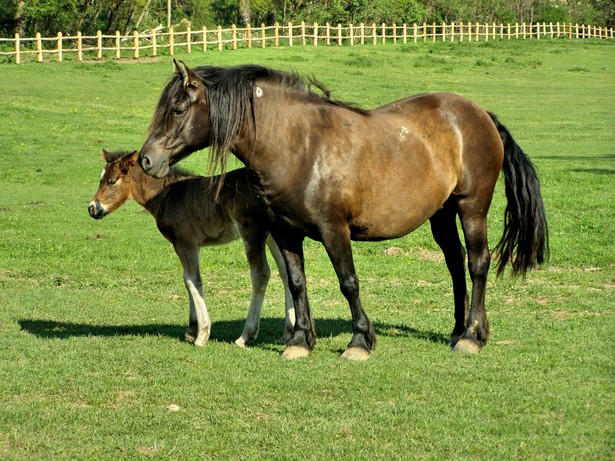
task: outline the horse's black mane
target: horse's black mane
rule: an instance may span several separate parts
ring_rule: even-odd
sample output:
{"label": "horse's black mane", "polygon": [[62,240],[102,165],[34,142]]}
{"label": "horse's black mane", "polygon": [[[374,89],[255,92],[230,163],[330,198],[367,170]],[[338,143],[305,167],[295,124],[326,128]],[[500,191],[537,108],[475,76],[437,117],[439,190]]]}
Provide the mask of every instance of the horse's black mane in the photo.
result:
{"label": "horse's black mane", "polygon": [[[366,114],[367,111],[346,103],[331,99],[329,89],[313,78],[307,80],[295,73],[288,73],[257,65],[243,65],[234,67],[223,67],[203,66],[190,69],[201,79],[205,87],[205,92],[209,109],[209,130],[211,150],[210,165],[212,172],[218,164],[222,171],[226,171],[228,154],[244,125],[250,130],[254,131],[254,122],[252,110],[254,84],[256,80],[266,80],[295,91],[316,103],[328,104],[343,107],[357,113]],[[176,103],[186,97],[181,76],[175,73],[163,91],[150,127],[150,133],[159,130],[166,132],[173,121],[172,108]],[[318,88],[323,94],[318,94],[312,91],[311,86]]]}

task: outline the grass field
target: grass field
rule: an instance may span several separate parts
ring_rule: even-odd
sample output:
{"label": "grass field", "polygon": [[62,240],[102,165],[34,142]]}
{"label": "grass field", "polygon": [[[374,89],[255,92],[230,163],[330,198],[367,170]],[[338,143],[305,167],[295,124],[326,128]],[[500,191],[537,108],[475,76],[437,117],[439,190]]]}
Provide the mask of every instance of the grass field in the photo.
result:
{"label": "grass field", "polygon": [[[180,340],[189,314],[180,267],[170,245],[157,232],[153,219],[132,202],[100,222],[86,214],[103,165],[99,150],[140,148],[156,102],[172,68],[168,58],[136,63],[132,61],[0,66],[0,459],[137,459],[286,460],[451,459],[610,460],[615,452],[615,46],[611,41],[535,41],[238,50],[178,56],[190,65],[256,63],[315,76],[333,90],[333,97],[369,108],[415,93],[443,90],[461,93],[497,114],[534,162],[541,179],[551,232],[551,262],[522,281],[490,276],[486,299],[493,331],[489,344],[476,356],[451,354],[446,344],[453,325],[452,293],[448,273],[427,226],[400,240],[353,245],[364,305],[377,330],[379,344],[367,363],[344,363],[337,358],[351,337],[350,314],[324,250],[315,242],[306,241],[307,284],[320,340],[309,358],[288,364],[278,357],[283,348],[276,342],[283,330],[283,292],[279,278],[271,278],[258,340],[245,351],[232,344],[241,332],[250,294],[247,266],[240,243],[202,250],[204,291],[213,322],[211,342],[202,349]],[[490,217],[490,241],[494,244],[501,235],[505,197],[499,183]],[[205,173],[205,153],[195,154],[184,163],[198,173]]]}

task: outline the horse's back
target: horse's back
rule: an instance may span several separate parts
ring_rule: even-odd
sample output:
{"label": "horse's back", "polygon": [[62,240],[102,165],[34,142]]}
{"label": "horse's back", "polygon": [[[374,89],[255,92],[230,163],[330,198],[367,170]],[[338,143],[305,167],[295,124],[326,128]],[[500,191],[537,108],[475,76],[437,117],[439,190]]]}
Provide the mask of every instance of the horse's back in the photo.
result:
{"label": "horse's back", "polygon": [[429,219],[453,195],[470,195],[485,191],[491,194],[500,171],[503,153],[501,139],[488,113],[474,103],[458,95],[447,93],[434,93],[414,96],[388,104],[372,111],[367,119],[378,129],[372,129],[366,142],[369,147],[364,154],[361,178],[357,185],[358,194],[351,224],[353,239],[391,238],[407,234]]}

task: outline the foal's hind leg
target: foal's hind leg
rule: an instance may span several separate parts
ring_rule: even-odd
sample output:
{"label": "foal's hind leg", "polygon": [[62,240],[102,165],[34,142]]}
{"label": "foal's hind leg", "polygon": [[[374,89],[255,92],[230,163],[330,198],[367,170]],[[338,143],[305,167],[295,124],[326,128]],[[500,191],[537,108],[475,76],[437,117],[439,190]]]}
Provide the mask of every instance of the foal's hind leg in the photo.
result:
{"label": "foal's hind leg", "polygon": [[[460,216],[468,253],[468,264],[472,286],[471,306],[465,329],[458,342],[452,347],[455,352],[477,352],[486,344],[490,331],[485,305],[485,295],[487,279],[491,259],[487,239],[487,218],[486,213],[489,207],[471,207],[460,203]],[[480,210],[478,213],[472,210]]]}
{"label": "foal's hind leg", "polygon": [[234,343],[241,347],[245,347],[249,342],[256,340],[258,334],[262,309],[265,293],[270,277],[270,271],[265,252],[265,246],[266,234],[253,232],[251,235],[242,236],[245,250],[250,269],[252,289],[252,294],[247,319],[242,334]]}
{"label": "foal's hind leg", "polygon": [[450,201],[430,219],[431,228],[433,237],[444,253],[446,264],[452,278],[455,312],[454,310],[455,325],[451,335],[451,345],[454,346],[458,341],[465,329],[467,319],[469,314],[467,289],[465,269],[465,250],[459,238],[456,222],[457,211],[455,202]]}

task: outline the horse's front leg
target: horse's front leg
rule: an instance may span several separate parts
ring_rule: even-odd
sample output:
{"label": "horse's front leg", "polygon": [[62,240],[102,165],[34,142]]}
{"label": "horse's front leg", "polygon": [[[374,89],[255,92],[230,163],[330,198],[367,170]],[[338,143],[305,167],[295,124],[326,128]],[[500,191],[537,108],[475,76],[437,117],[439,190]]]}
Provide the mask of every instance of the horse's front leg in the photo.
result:
{"label": "horse's front leg", "polygon": [[199,253],[199,246],[195,243],[178,242],[174,244],[175,251],[181,262],[184,273],[184,282],[190,301],[190,308],[189,325],[185,333],[185,339],[190,342],[193,342],[195,346],[204,346],[207,342],[209,338],[211,329],[211,323],[203,296],[202,287],[202,282],[200,274]]}
{"label": "horse's front leg", "polygon": [[272,235],[278,246],[283,256],[287,271],[289,288],[293,301],[295,315],[294,330],[285,350],[282,354],[282,359],[291,360],[306,357],[315,345],[316,337],[307,294],[304,267],[303,242],[304,236],[300,234],[293,234],[286,230],[272,230]]}
{"label": "horse's front leg", "polygon": [[367,360],[376,344],[376,336],[373,327],[362,306],[359,289],[359,282],[354,265],[350,237],[350,230],[345,227],[335,228],[322,233],[324,245],[338,277],[341,291],[348,302],[352,316],[353,337],[340,358],[348,360]]}

